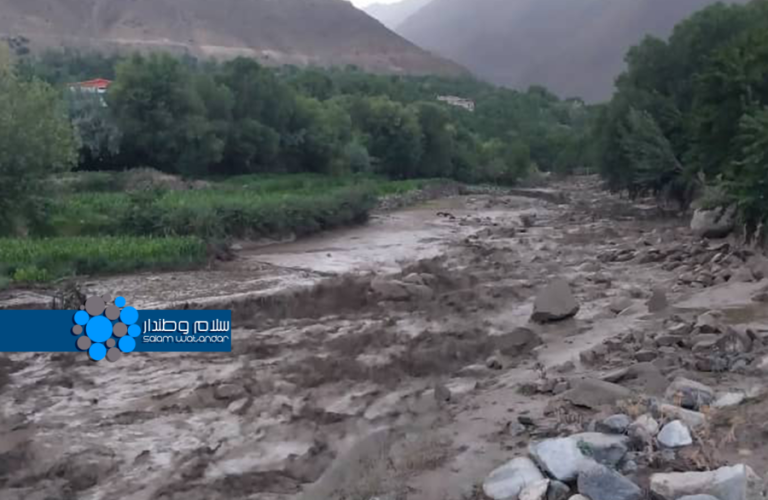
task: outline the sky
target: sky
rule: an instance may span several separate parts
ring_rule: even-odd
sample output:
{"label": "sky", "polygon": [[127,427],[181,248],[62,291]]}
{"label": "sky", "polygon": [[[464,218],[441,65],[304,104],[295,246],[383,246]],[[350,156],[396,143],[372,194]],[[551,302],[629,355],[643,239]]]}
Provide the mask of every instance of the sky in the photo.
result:
{"label": "sky", "polygon": [[354,5],[358,7],[364,7],[371,4],[376,3],[396,3],[401,0],[351,0]]}

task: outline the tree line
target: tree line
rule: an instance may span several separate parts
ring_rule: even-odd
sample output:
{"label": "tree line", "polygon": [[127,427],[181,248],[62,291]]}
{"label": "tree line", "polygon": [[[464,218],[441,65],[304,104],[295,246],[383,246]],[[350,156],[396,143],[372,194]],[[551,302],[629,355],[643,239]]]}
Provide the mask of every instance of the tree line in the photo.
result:
{"label": "tree line", "polygon": [[680,23],[667,41],[649,37],[629,51],[626,57],[628,68],[617,80],[617,90],[611,101],[599,110],[594,129],[594,159],[609,187],[615,190],[626,190],[635,195],[652,193],[676,200],[684,207],[700,197],[703,205],[737,204],[743,221],[752,231],[765,221],[768,210],[768,51],[768,1],[754,0],[744,5],[714,4]]}

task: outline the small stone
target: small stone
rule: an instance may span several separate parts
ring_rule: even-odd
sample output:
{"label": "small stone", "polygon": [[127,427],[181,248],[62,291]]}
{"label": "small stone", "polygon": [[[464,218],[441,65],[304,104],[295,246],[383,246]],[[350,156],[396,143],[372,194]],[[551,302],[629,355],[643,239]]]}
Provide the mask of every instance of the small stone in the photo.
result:
{"label": "small stone", "polygon": [[590,500],[590,499],[582,495],[578,494],[570,497],[569,500]]}
{"label": "small stone", "polygon": [[622,414],[617,414],[608,417],[597,423],[596,428],[597,431],[609,434],[616,434],[620,435],[625,434],[629,426],[632,422],[629,416]]}
{"label": "small stone", "polygon": [[569,382],[564,380],[557,383],[554,387],[552,391],[553,394],[556,395],[562,394],[570,389],[570,384]]}
{"label": "small stone", "polygon": [[754,281],[754,276],[750,268],[746,266],[743,266],[736,270],[731,277],[730,282],[745,283]]}
{"label": "small stone", "polygon": [[635,473],[638,469],[639,468],[637,464],[634,460],[629,460],[625,461],[621,468],[622,473],[627,475]]}
{"label": "small stone", "polygon": [[435,400],[439,403],[446,403],[451,401],[452,396],[451,392],[445,385],[441,384],[436,384],[434,388],[434,396]]}
{"label": "small stone", "polygon": [[693,442],[690,432],[687,426],[678,419],[667,424],[662,428],[657,437],[659,443],[668,448],[677,448],[691,445]]}
{"label": "small stone", "polygon": [[591,500],[640,500],[643,494],[641,489],[631,481],[614,471],[602,465],[597,464],[587,468],[579,474],[577,484],[579,493],[586,496]]}
{"label": "small stone", "polygon": [[552,281],[536,298],[534,305],[534,311],[531,318],[534,322],[544,323],[562,320],[575,316],[578,312],[580,307],[573,295],[569,285],[565,280],[559,278]]}
{"label": "small stone", "polygon": [[237,384],[221,384],[215,388],[214,393],[214,398],[221,400],[235,400],[240,398],[246,395],[245,387]]}
{"label": "small stone", "polygon": [[553,480],[554,481],[550,481],[549,488],[547,491],[547,500],[567,500],[570,494],[570,490],[569,486],[562,482]]}
{"label": "small stone", "polygon": [[529,485],[524,488],[521,492],[519,496],[519,500],[545,500],[549,486],[550,481],[548,479],[545,479]]}
{"label": "small stone", "polygon": [[656,345],[662,347],[667,347],[672,346],[681,345],[685,342],[685,337],[681,336],[671,335],[663,335],[656,338]]}
{"label": "small stone", "polygon": [[494,470],[483,482],[483,490],[484,494],[494,500],[512,500],[517,498],[525,487],[536,483],[545,479],[543,475],[533,461],[526,457],[518,457],[503,465]]}
{"label": "small stone", "polygon": [[234,414],[241,414],[246,407],[249,401],[249,398],[241,398],[230,403],[228,407],[228,411]]}
{"label": "small stone", "polygon": [[371,290],[378,295],[384,300],[399,301],[407,300],[410,296],[409,292],[406,288],[406,284],[395,280],[392,280],[383,276],[378,276],[371,281]]}
{"label": "small stone", "polygon": [[709,406],[712,402],[714,397],[714,393],[713,389],[705,385],[695,381],[681,377],[679,377],[670,384],[665,393],[665,399],[687,409],[696,410],[704,406]]}
{"label": "small stone", "polygon": [[650,350],[640,350],[635,353],[635,359],[639,362],[651,362],[657,358],[657,353]]}
{"label": "small stone", "polygon": [[424,281],[421,275],[417,273],[411,273],[403,278],[401,282],[420,285],[425,285]]}
{"label": "small stone", "polygon": [[697,319],[695,326],[699,331],[701,333],[719,333],[721,329],[719,321],[710,311],[699,316]]}
{"label": "small stone", "polygon": [[652,436],[656,436],[660,428],[659,423],[649,414],[643,414],[636,419],[633,423],[633,425],[641,426],[645,430]]}
{"label": "small stone", "polygon": [[622,297],[613,300],[608,307],[610,311],[616,314],[620,313],[626,309],[632,306],[633,304],[632,300],[626,297]]}
{"label": "small stone", "polygon": [[500,370],[503,368],[501,363],[496,356],[490,356],[486,361],[486,366],[490,369],[496,370]]}

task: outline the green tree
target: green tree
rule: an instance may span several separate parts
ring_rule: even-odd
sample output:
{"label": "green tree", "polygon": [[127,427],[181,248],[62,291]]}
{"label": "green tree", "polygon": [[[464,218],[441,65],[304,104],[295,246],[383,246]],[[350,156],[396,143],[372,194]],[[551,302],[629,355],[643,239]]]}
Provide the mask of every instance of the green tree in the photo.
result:
{"label": "green tree", "polygon": [[11,232],[22,231],[40,221],[41,204],[44,200],[43,196],[44,179],[50,174],[70,169],[77,159],[77,142],[58,93],[48,85],[36,79],[26,82],[16,76],[4,50],[0,50],[0,233],[6,234]]}

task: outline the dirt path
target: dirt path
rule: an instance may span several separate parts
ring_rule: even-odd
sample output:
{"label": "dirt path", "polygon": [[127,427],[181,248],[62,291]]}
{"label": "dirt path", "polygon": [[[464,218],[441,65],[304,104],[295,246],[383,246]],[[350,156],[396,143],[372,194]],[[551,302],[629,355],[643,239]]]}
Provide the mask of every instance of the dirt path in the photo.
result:
{"label": "dirt path", "polygon": [[[693,322],[704,311],[724,309],[722,322],[768,331],[767,313],[750,298],[767,282],[716,282],[723,258],[737,258],[720,243],[698,243],[678,221],[655,219],[648,207],[632,206],[598,191],[592,179],[582,179],[557,188],[572,200],[562,205],[519,196],[469,196],[452,198],[375,218],[369,225],[266,248],[242,248],[236,260],[207,271],[111,278],[87,284],[89,293],[123,294],[139,307],[232,307],[236,321],[232,355],[131,355],[114,364],[91,363],[82,355],[11,355],[0,365],[2,436],[0,440],[0,498],[11,500],[54,498],[144,500],[328,499],[449,500],[470,498],[490,470],[520,453],[532,438],[556,434],[585,423],[584,413],[562,405],[557,394],[587,376],[594,377],[637,363],[637,351],[650,350],[657,375],[667,381],[691,367],[690,350],[656,347],[654,336],[679,324]],[[582,308],[575,318],[547,326],[528,323],[535,294],[555,277],[566,278]],[[747,371],[698,372],[698,377],[720,388],[750,388],[761,383],[754,355]],[[765,451],[745,454],[741,434],[722,449],[725,459],[742,457],[765,475]],[[671,306],[651,315],[646,304],[654,289],[663,289]],[[654,378],[635,380],[652,393]]]}

